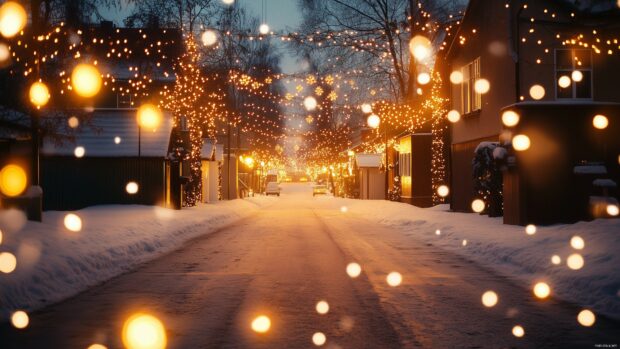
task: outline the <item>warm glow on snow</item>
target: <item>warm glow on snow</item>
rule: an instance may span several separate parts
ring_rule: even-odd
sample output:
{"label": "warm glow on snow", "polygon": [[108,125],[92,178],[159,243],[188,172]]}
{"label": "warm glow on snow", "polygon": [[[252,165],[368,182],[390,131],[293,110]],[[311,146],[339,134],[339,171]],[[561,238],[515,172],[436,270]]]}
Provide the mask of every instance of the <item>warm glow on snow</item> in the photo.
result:
{"label": "warm glow on snow", "polygon": [[3,167],[0,171],[0,192],[5,195],[11,197],[17,196],[21,194],[25,191],[28,181],[27,176],[25,170],[21,166],[14,164],[10,164]]}
{"label": "warm glow on snow", "polygon": [[133,315],[126,320],[123,326],[122,333],[122,339],[123,343],[127,349],[162,349],[166,348],[167,342],[167,337],[165,328],[161,321],[152,315],[141,313]]}

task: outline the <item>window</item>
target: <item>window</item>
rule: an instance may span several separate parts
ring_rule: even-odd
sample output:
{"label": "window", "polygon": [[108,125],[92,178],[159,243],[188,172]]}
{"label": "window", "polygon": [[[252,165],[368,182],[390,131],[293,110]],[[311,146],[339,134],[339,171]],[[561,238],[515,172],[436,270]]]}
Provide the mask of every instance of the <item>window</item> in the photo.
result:
{"label": "window", "polygon": [[[592,99],[592,54],[590,49],[556,49],[555,54],[555,69],[556,95],[557,99]],[[565,87],[560,86],[560,79],[570,79],[570,84]]]}
{"label": "window", "polygon": [[411,153],[400,153],[399,156],[399,175],[402,177],[410,177],[411,175]]}
{"label": "window", "polygon": [[480,79],[480,58],[476,58],[474,61],[462,67],[461,72],[463,76],[463,81],[461,85],[461,114],[467,114],[481,109],[482,103],[482,98],[481,94],[475,92],[474,86],[476,80]]}

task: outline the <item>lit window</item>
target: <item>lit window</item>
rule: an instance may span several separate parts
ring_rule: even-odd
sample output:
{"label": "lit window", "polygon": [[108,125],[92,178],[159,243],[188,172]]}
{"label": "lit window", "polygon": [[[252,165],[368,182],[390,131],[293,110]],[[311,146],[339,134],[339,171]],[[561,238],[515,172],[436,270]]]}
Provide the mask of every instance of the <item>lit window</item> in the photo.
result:
{"label": "lit window", "polygon": [[[555,67],[556,97],[559,99],[592,99],[592,52],[588,49],[556,49],[555,54]],[[570,78],[570,84],[566,87],[560,87],[560,78]],[[577,81],[574,77],[578,77]]]}
{"label": "lit window", "polygon": [[476,92],[474,87],[475,83],[480,77],[480,58],[476,58],[474,61],[462,67],[461,72],[463,75],[463,81],[461,85],[461,114],[465,115],[472,112],[480,110],[482,105],[482,95]]}

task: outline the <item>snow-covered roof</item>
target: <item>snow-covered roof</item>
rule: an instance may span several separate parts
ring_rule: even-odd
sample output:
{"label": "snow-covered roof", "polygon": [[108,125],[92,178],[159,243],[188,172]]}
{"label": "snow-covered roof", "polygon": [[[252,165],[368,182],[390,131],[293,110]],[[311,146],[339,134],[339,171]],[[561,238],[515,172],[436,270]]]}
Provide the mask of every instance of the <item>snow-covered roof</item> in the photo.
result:
{"label": "snow-covered roof", "polygon": [[76,131],[75,136],[75,142],[65,142],[61,144],[56,144],[48,139],[44,139],[41,154],[51,156],[73,156],[76,147],[80,146],[85,148],[85,157],[137,157],[140,143],[140,155],[144,157],[165,157],[168,153],[170,137],[173,126],[171,113],[165,112],[162,122],[156,130],[139,130],[136,120],[136,109],[101,109],[93,111],[91,124]]}
{"label": "snow-covered roof", "polygon": [[381,154],[356,154],[356,158],[357,166],[361,168],[367,168],[371,167],[376,168],[380,167],[382,163],[382,159],[383,155]]}
{"label": "snow-covered roof", "polygon": [[612,188],[616,188],[617,186],[616,182],[610,179],[595,179],[592,184],[596,187]]}
{"label": "snow-covered roof", "polygon": [[201,151],[201,155],[202,159],[208,160],[221,161],[223,160],[223,144],[214,144],[209,140],[205,140]]}
{"label": "snow-covered roof", "polygon": [[575,166],[573,170],[574,174],[607,174],[607,170],[605,166],[603,165],[578,165],[580,166]]}

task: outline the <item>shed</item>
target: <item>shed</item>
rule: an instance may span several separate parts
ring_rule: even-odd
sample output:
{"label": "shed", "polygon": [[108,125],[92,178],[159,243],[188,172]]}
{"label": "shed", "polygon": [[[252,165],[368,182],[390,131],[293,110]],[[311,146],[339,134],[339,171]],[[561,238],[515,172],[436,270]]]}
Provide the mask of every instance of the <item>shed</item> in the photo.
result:
{"label": "shed", "polygon": [[386,173],[381,171],[383,154],[356,154],[355,159],[358,170],[360,187],[360,199],[369,200],[382,200],[386,199]]}
{"label": "shed", "polygon": [[[41,151],[41,185],[43,189],[43,210],[74,210],[93,205],[116,204],[134,204],[176,206],[174,198],[180,194],[180,187],[174,190],[170,183],[180,183],[172,177],[173,170],[180,171],[180,166],[174,166],[168,159],[169,146],[173,127],[172,116],[166,112],[158,129],[146,131],[139,128],[136,121],[136,109],[95,109],[89,125],[80,127],[76,132],[74,141],[57,144],[49,139],[44,139]],[[127,193],[126,186],[130,182],[136,182],[139,187],[138,192],[134,194]],[[76,156],[76,149],[83,150],[83,157]]]}

